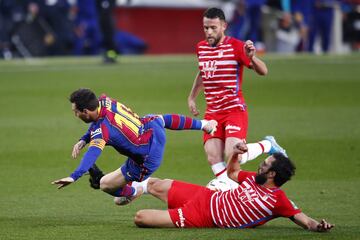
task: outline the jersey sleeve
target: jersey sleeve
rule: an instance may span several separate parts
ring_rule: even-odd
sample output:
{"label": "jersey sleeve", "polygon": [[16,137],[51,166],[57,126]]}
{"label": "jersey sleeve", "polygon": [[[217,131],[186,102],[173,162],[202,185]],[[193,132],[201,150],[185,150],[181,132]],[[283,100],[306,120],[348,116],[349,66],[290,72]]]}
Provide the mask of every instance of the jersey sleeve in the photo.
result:
{"label": "jersey sleeve", "polygon": [[91,142],[90,141],[90,133],[91,125],[90,127],[87,131],[79,140],[82,140],[86,142],[87,143]]}
{"label": "jersey sleeve", "polygon": [[279,196],[277,204],[274,210],[274,215],[281,217],[291,217],[302,211],[292,202],[292,201],[288,199],[284,193],[283,193]]}
{"label": "jersey sleeve", "polygon": [[93,128],[96,130],[92,131],[89,131],[90,135],[90,140],[89,147],[87,151],[84,155],[79,165],[75,171],[70,175],[75,181],[81,177],[81,176],[87,172],[96,161],[102,152],[106,144],[106,142],[104,138],[102,133],[103,131],[103,127],[99,125],[100,126]]}
{"label": "jersey sleeve", "polygon": [[243,181],[247,178],[253,176],[257,175],[256,174],[256,172],[244,171],[243,170],[239,172],[238,177],[238,183],[244,182]]}
{"label": "jersey sleeve", "polygon": [[240,64],[244,65],[249,68],[251,63],[250,59],[248,57],[245,52],[245,43],[241,41],[237,40],[235,40],[233,44],[235,54],[236,58],[236,59]]}

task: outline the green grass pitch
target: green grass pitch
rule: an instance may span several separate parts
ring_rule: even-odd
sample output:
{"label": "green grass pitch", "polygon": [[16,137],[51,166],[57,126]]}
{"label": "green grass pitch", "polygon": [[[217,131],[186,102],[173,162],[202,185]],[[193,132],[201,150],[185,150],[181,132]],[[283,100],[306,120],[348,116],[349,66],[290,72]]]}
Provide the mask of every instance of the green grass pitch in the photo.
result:
{"label": "green grass pitch", "polygon": [[[89,87],[98,94],[105,93],[129,106],[140,115],[151,113],[176,113],[189,114],[186,100],[196,72],[196,60],[194,56],[155,56],[121,57],[118,64],[109,66],[100,64],[100,58],[63,58],[0,62],[0,239],[167,239],[314,239],[360,239],[360,92],[360,54],[341,56],[307,56],[285,57],[269,55],[264,57],[269,69],[269,76],[259,77],[251,71],[245,70],[243,87],[249,110],[249,142],[260,140],[266,135],[275,135],[297,165],[297,175],[283,187],[289,197],[306,213],[316,219],[324,218],[337,225],[331,233],[321,234],[304,231],[286,219],[277,219],[257,229],[241,230],[199,229],[139,229],[132,222],[136,211],[143,208],[165,209],[166,205],[150,196],[145,196],[125,207],[116,207],[108,195],[89,188],[87,176],[63,190],[58,190],[49,183],[58,178],[68,176],[78,164],[78,160],[70,159],[72,146],[88,127],[73,116],[68,97],[73,90],[82,87]],[[154,176],[164,178],[174,178],[205,185],[213,177],[206,161],[202,145],[202,134],[198,132],[168,132],[164,161]],[[98,163],[105,171],[112,171],[121,165],[125,158],[119,155],[112,148],[106,148]],[[256,169],[262,157],[244,166],[248,171]],[[201,94],[198,103],[199,107],[204,113],[204,102]]]}

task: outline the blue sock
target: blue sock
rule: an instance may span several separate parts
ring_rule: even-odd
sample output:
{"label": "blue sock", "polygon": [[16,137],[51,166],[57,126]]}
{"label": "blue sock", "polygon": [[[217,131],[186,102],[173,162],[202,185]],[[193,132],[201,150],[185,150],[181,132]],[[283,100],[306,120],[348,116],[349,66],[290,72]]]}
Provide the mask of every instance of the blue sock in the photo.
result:
{"label": "blue sock", "polygon": [[165,126],[165,128],[173,130],[190,130],[188,129],[196,130],[200,130],[202,129],[202,125],[201,120],[196,119],[188,117],[183,115],[175,114],[164,114],[166,115],[162,115],[164,120]]}
{"label": "blue sock", "polygon": [[131,186],[127,185],[126,185],[122,188],[120,188],[113,192],[114,193],[108,193],[111,195],[115,197],[118,197],[123,196],[128,197],[133,196],[135,192],[135,188]]}

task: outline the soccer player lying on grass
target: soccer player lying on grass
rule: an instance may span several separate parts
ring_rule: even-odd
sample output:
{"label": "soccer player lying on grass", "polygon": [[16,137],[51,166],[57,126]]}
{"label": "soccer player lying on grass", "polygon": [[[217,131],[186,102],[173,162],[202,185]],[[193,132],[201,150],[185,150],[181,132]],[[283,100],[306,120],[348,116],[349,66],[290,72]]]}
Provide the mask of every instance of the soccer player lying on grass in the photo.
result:
{"label": "soccer player lying on grass", "polygon": [[325,232],[329,230],[335,226],[323,219],[319,222],[307,216],[290,201],[280,187],[294,175],[295,171],[295,167],[291,161],[286,156],[281,153],[275,153],[264,160],[260,165],[257,173],[245,171],[241,169],[238,159],[239,155],[247,151],[247,146],[243,143],[239,143],[234,146],[233,153],[229,161],[227,172],[229,177],[240,184],[237,189],[225,191],[214,191],[202,186],[192,184],[168,179],[163,180],[150,178],[144,190],[168,204],[168,210],[141,210],[136,213],[135,220],[135,224],[140,227],[151,227],[210,228],[214,227],[225,228],[251,228],[264,224],[268,221],[278,217],[285,217],[290,219],[301,227],[312,231]]}
{"label": "soccer player lying on grass", "polygon": [[[99,188],[103,191],[113,196],[118,197],[117,202],[119,205],[126,204],[133,200],[138,195],[142,193],[135,188],[126,184],[131,181],[142,181],[148,178],[161,164],[166,141],[165,136],[165,129],[182,130],[188,129],[201,130],[211,133],[215,131],[217,123],[216,121],[197,120],[184,116],[171,114],[146,116],[141,118],[124,105],[104,95],[97,99],[96,95],[90,89],[79,89],[71,94],[70,99],[75,116],[87,123],[92,123],[86,133],[73,148],[72,157],[75,158],[79,155],[80,151],[87,144],[89,144],[89,148],[83,157],[80,164],[76,170],[68,177],[53,181],[52,184],[57,184],[59,189],[64,187],[74,182],[89,170],[91,183],[92,187]],[[119,153],[128,157],[125,163],[118,169],[108,174],[104,175],[94,164],[106,145],[113,146]]]}

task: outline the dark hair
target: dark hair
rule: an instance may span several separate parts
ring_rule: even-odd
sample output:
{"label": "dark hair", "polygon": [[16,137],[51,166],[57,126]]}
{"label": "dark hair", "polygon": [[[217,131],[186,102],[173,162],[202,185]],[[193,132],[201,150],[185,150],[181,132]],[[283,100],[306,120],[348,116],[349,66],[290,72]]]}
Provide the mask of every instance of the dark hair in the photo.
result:
{"label": "dark hair", "polygon": [[275,171],[276,173],[274,180],[275,185],[279,187],[281,186],[289,180],[290,180],[293,175],[295,174],[295,170],[296,168],[294,164],[289,158],[280,153],[276,153],[272,155],[275,159],[272,163],[271,167],[270,167],[269,171]]}
{"label": "dark hair", "polygon": [[98,108],[99,104],[98,100],[94,92],[93,93],[90,89],[82,88],[73,92],[70,96],[69,100],[70,102],[75,104],[77,109],[82,112],[85,109],[89,109],[87,110],[93,111]]}
{"label": "dark hair", "polygon": [[203,16],[204,17],[211,19],[220,18],[218,19],[222,20],[226,21],[224,12],[221,9],[217,8],[211,8],[207,9],[204,13]]}

